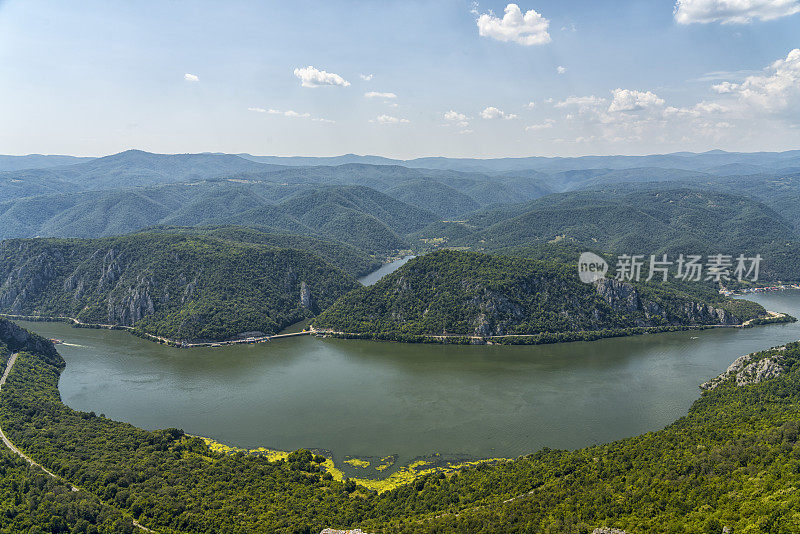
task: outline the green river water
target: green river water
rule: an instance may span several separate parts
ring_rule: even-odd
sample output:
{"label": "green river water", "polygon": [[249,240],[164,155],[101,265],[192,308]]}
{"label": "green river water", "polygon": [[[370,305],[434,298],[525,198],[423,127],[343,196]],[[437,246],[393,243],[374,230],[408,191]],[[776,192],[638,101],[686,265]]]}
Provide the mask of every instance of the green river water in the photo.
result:
{"label": "green river water", "polygon": [[[437,452],[475,457],[513,457],[545,447],[572,448],[614,440],[663,427],[684,414],[699,394],[698,384],[720,373],[739,355],[800,339],[800,324],[661,334],[544,346],[458,346],[405,344],[298,337],[262,344],[213,348],[177,349],[146,341],[121,331],[78,329],[59,323],[19,323],[28,329],[65,342],[57,347],[68,364],[59,381],[63,402],[75,409],[95,412],[148,429],[174,427],[248,449],[259,445],[288,451],[303,447],[330,450],[335,458],[398,455],[397,467],[415,458]],[[768,309],[800,315],[800,292],[790,291],[753,297]]]}

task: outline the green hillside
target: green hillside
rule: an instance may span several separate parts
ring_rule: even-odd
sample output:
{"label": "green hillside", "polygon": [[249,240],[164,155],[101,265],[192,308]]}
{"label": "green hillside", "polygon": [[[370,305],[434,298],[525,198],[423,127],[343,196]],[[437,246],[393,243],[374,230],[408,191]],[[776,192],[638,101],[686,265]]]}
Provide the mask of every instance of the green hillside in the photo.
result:
{"label": "green hillside", "polygon": [[387,190],[386,194],[413,206],[417,206],[433,213],[440,217],[449,218],[459,216],[478,209],[481,205],[470,196],[440,182],[429,179],[420,179],[403,182]]}
{"label": "green hillside", "polygon": [[343,241],[372,253],[383,254],[409,247],[404,235],[422,228],[436,219],[435,215],[374,190],[359,186],[282,185],[271,183],[253,183],[219,180],[130,189],[80,192],[67,195],[50,195],[0,202],[0,238],[25,237],[101,237],[125,234],[156,226],[186,226],[235,225],[276,229],[287,232]]}
{"label": "green hillside", "polygon": [[800,241],[792,224],[761,202],[739,195],[699,189],[659,187],[654,189],[620,187],[556,194],[526,203],[502,206],[475,213],[464,222],[456,225],[444,223],[435,224],[415,234],[413,238],[427,246],[450,246],[489,251],[552,242],[569,242],[596,249],[623,254],[716,254],[761,254],[764,259],[762,273],[764,279],[800,280]]}
{"label": "green hillside", "polygon": [[156,154],[138,150],[128,150],[123,152],[103,157],[79,161],[75,163],[45,168],[31,168],[7,172],[0,174],[0,181],[13,181],[34,185],[52,183],[71,184],[81,190],[124,188],[136,186],[204,179],[243,172],[276,169],[281,167],[258,163],[230,154]]}
{"label": "green hillside", "polygon": [[362,250],[338,241],[325,240],[313,237],[268,231],[261,229],[231,226],[211,226],[207,227],[160,227],[152,230],[161,233],[171,233],[204,236],[240,244],[250,244],[265,245],[278,248],[288,248],[312,252],[334,266],[357,278],[369,273],[381,266],[381,262],[375,258],[366,254]]}
{"label": "green hillside", "polygon": [[454,251],[440,251],[416,258],[372,286],[360,288],[346,295],[313,321],[316,328],[402,340],[404,336],[453,334],[485,337],[489,336],[551,334],[585,331],[620,330],[642,327],[662,327],[717,324],[736,324],[765,313],[760,305],[748,302],[723,300],[715,293],[702,287],[694,289],[657,284],[650,285],[622,283],[609,279],[594,285],[580,283],[572,267],[514,257]]}
{"label": "green hillside", "polygon": [[354,279],[312,252],[191,235],[171,235],[144,233],[123,237],[88,240],[60,239],[10,240],[0,243],[0,312],[19,315],[70,316],[83,322],[132,326],[144,332],[177,340],[226,340],[248,332],[275,333],[290,324],[314,315],[357,285]]}

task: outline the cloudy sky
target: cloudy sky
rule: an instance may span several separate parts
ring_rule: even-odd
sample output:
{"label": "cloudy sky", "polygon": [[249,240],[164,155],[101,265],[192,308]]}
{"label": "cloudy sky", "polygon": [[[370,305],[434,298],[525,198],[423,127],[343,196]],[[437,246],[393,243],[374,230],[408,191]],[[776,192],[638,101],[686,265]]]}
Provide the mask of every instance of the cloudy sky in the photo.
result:
{"label": "cloudy sky", "polygon": [[721,149],[746,151],[800,149],[800,0],[570,0],[505,2],[446,0],[351,0],[253,2],[0,0],[0,154],[57,153],[101,155],[133,148],[169,153],[215,151],[276,155],[376,154],[404,158],[438,155],[468,157],[604,154],[635,154]]}

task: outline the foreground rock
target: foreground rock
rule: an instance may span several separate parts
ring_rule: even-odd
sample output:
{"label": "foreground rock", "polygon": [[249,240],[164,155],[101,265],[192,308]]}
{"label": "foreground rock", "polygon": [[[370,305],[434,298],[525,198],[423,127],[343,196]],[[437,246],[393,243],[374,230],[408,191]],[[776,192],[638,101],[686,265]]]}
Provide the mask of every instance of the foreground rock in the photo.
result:
{"label": "foreground rock", "polygon": [[701,390],[712,390],[728,380],[735,378],[736,387],[760,383],[766,380],[778,377],[786,371],[783,365],[784,358],[783,354],[786,350],[786,345],[769,350],[748,354],[736,359],[727,369],[724,373],[700,385]]}

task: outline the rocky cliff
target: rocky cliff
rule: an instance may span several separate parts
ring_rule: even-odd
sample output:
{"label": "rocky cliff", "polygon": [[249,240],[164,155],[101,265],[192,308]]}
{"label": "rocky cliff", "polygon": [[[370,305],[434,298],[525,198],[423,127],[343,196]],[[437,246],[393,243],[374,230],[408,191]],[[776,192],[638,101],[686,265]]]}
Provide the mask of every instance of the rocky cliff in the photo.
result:
{"label": "rocky cliff", "polygon": [[769,350],[744,355],[736,359],[726,370],[718,376],[700,385],[701,390],[712,390],[729,381],[738,386],[744,386],[759,383],[780,376],[786,372],[794,362],[794,358],[787,358],[787,346],[783,345]]}
{"label": "rocky cliff", "polygon": [[638,326],[653,326],[652,322],[666,320],[668,324],[678,325],[683,324],[734,325],[740,324],[744,321],[727,310],[710,303],[686,298],[681,298],[668,307],[652,298],[644,295],[634,284],[619,281],[615,279],[605,278],[595,282],[596,289],[599,295],[613,308],[620,311],[639,315],[636,321]]}
{"label": "rocky cliff", "polygon": [[291,323],[312,315],[355,286],[355,281],[317,256],[303,251],[273,248],[259,245],[242,245],[194,236],[140,234],[133,236],[92,240],[13,240],[0,243],[0,314],[59,316],[73,317],[83,322],[141,327],[151,333],[181,340],[226,339],[248,331],[275,332]]}

